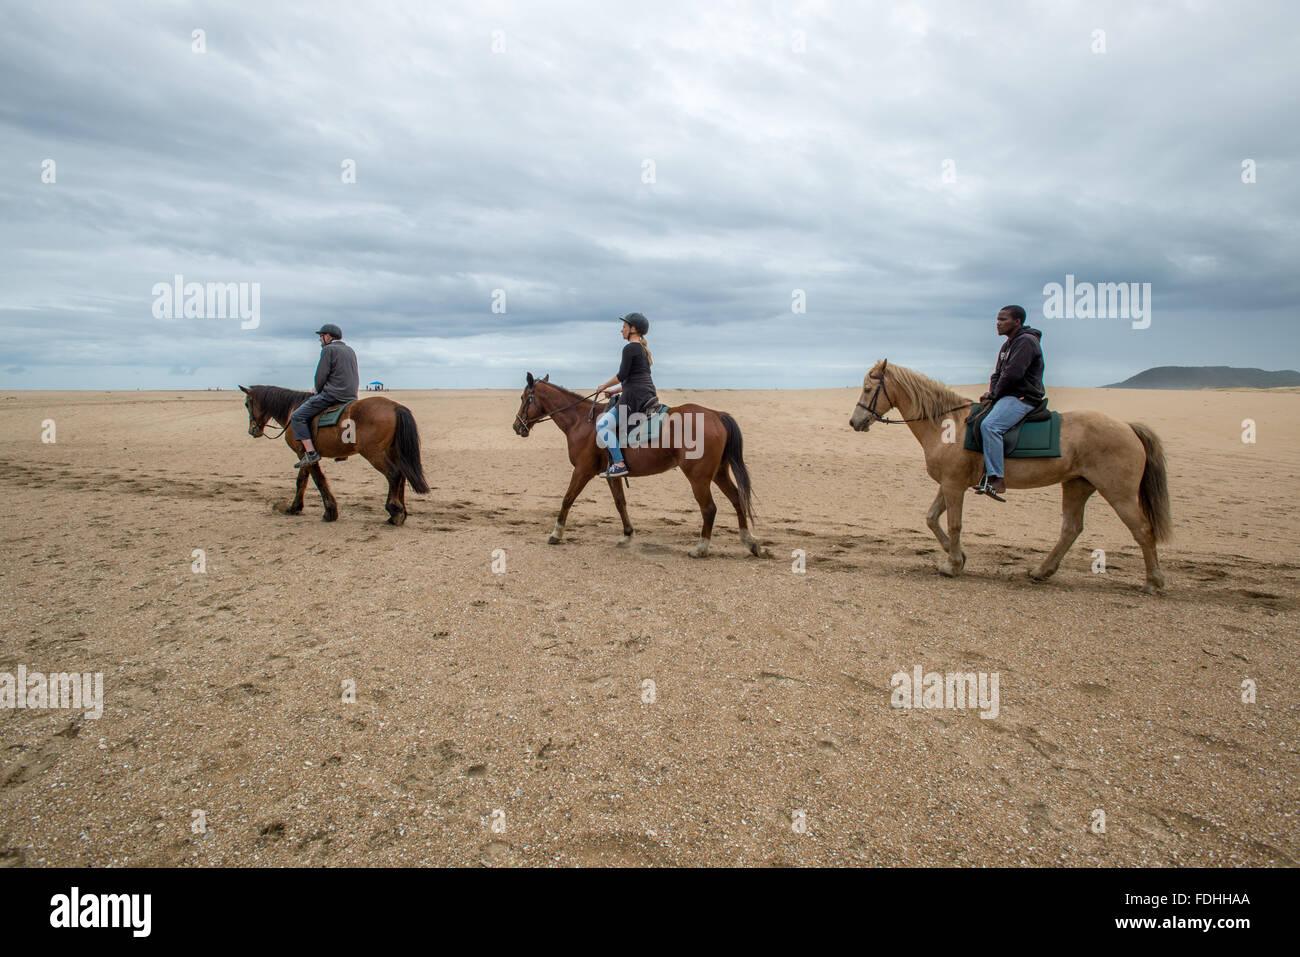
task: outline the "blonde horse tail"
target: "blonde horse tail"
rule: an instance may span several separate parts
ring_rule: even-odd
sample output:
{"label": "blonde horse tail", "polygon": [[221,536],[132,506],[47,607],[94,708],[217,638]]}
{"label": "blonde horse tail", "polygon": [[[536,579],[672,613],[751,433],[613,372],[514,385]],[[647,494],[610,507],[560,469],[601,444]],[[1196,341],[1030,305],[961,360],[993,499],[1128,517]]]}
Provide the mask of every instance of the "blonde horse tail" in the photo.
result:
{"label": "blonde horse tail", "polygon": [[1161,441],[1149,427],[1135,423],[1128,423],[1144,446],[1146,461],[1139,492],[1140,505],[1145,518],[1150,525],[1157,543],[1167,540],[1172,532],[1172,523],[1165,457]]}

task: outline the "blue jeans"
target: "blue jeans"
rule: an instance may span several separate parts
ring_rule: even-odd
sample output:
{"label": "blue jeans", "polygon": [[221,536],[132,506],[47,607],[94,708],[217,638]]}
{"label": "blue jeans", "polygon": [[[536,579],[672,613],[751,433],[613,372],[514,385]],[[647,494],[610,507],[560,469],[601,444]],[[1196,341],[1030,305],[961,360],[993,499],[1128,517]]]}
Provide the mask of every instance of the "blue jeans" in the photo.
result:
{"label": "blue jeans", "polygon": [[323,393],[317,393],[302,403],[291,415],[290,420],[293,435],[300,441],[311,438],[311,422],[315,417],[328,408],[340,402]]}
{"label": "blue jeans", "polygon": [[618,444],[617,430],[620,406],[616,404],[596,421],[596,432],[599,444],[608,450],[613,463],[623,462],[623,455]]}
{"label": "blue jeans", "polygon": [[980,423],[986,474],[990,477],[1004,477],[1004,451],[1003,440],[1004,434],[1022,420],[1035,407],[1012,396],[1002,396],[994,405],[992,409]]}

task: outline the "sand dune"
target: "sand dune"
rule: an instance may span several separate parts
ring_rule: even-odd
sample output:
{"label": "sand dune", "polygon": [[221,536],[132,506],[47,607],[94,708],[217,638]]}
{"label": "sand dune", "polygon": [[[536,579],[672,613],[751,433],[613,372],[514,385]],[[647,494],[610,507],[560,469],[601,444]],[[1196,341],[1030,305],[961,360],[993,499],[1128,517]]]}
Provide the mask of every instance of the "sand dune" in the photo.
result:
{"label": "sand dune", "polygon": [[[1176,537],[1161,553],[1170,588],[1161,598],[1141,595],[1141,554],[1105,502],[1091,501],[1084,533],[1049,584],[1024,577],[1057,538],[1059,491],[1012,492],[1008,504],[968,498],[965,525],[968,573],[955,582],[936,575],[937,546],[923,522],[934,488],[906,428],[848,429],[856,389],[788,392],[667,392],[662,398],[731,410],[742,426],[768,561],[746,556],[727,508],[720,508],[711,558],[691,560],[700,514],[680,473],[633,481],[629,495],[636,539],[624,550],[608,488],[593,482],[573,509],[565,545],[545,545],[570,471],[559,431],[546,424],[525,441],[510,432],[518,392],[395,392],[420,425],[431,495],[409,495],[406,526],[385,525],[383,478],[362,460],[326,464],[342,514],[323,524],[314,489],[298,518],[271,511],[292,494],[292,457],[282,442],[249,439],[240,393],[0,393],[3,492],[0,669],[104,673],[103,718],[62,710],[0,710],[0,865],[652,864],[895,864],[1170,865],[1295,864],[1300,858],[1297,830],[1297,555],[1300,398],[1293,392],[1051,390],[1055,409],[1093,408],[1155,428],[1168,451]],[[891,675],[923,670],[999,674],[1000,711],[891,708]],[[1093,549],[1106,550],[1107,574],[1091,572]],[[792,550],[806,551],[807,573],[792,573]],[[1257,683],[1257,702],[1242,703],[1243,680]],[[1257,442],[1241,442],[1245,418],[1256,422]],[[41,442],[43,420],[55,420],[56,442]],[[505,550],[506,572],[492,572],[495,549]],[[204,550],[206,573],[192,571],[194,549]],[[343,682],[355,683],[356,703],[342,702]]]}

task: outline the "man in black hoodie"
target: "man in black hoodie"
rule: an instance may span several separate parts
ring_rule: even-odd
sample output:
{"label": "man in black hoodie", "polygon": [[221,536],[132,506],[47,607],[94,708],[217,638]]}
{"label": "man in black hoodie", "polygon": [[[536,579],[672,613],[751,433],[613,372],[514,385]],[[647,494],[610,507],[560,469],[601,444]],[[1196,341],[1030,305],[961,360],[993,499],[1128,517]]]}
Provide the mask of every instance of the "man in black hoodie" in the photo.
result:
{"label": "man in black hoodie", "polygon": [[1006,336],[1007,341],[1000,351],[988,391],[981,398],[981,402],[992,402],[992,408],[980,423],[985,461],[985,474],[976,491],[996,498],[1005,492],[1003,436],[1041,402],[1045,394],[1043,386],[1044,361],[1039,343],[1042,333],[1024,324],[1026,313],[1020,305],[1008,305],[999,310],[996,321],[998,334]]}

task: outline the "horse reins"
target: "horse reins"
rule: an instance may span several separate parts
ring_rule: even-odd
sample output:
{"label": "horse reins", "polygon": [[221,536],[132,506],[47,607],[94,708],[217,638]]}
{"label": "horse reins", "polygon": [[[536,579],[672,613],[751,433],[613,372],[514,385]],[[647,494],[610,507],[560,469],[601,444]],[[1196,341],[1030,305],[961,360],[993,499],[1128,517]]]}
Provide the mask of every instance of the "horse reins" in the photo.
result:
{"label": "horse reins", "polygon": [[[530,385],[523,406],[516,414],[516,423],[522,427],[526,436],[533,426],[549,419],[553,419],[554,414],[561,412],[579,405],[599,395],[601,390],[592,393],[566,405],[551,411],[536,419],[529,421],[525,418],[525,413],[534,400],[536,384]],[[595,405],[593,404],[592,410],[594,414]]]}
{"label": "horse reins", "polygon": [[[892,420],[884,417],[877,412],[875,407],[879,396],[883,394],[884,398],[889,402],[891,408],[896,407],[888,393],[885,383],[885,374],[887,370],[887,360],[884,360],[881,371],[878,385],[872,395],[869,406],[860,400],[856,403],[856,407],[864,410],[876,421],[886,424],[903,424],[934,419],[938,416],[922,416]],[[964,404],[945,411],[939,415],[946,415],[950,413],[968,407]]]}
{"label": "horse reins", "polygon": [[265,426],[262,426],[262,431],[260,432],[258,437],[265,437],[271,439],[277,439],[283,435],[289,426],[287,424],[281,428],[280,432],[273,436],[269,435],[266,430]]}

